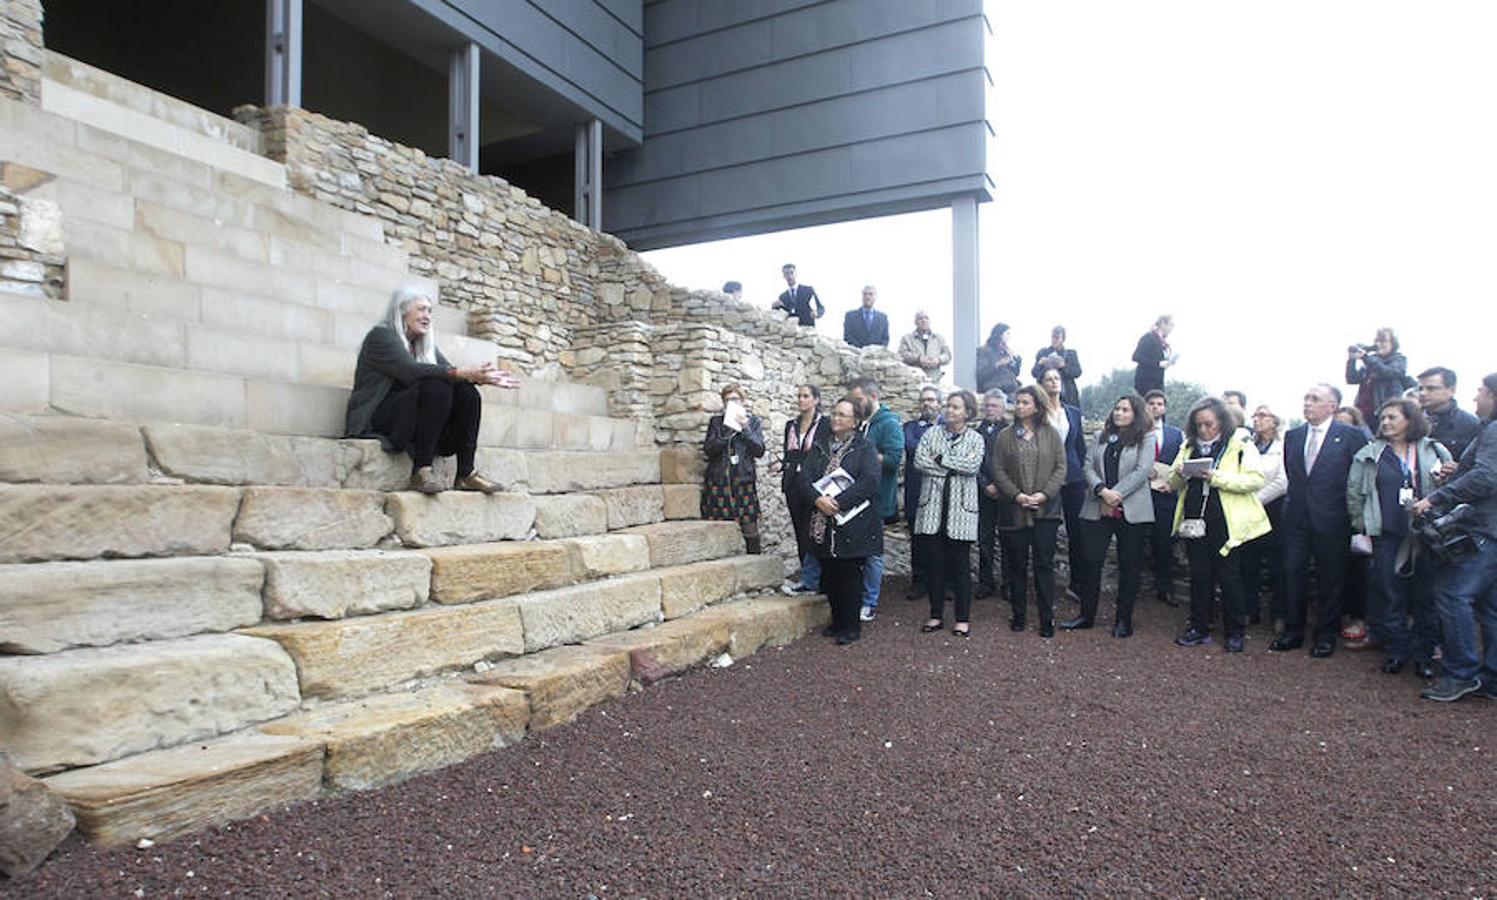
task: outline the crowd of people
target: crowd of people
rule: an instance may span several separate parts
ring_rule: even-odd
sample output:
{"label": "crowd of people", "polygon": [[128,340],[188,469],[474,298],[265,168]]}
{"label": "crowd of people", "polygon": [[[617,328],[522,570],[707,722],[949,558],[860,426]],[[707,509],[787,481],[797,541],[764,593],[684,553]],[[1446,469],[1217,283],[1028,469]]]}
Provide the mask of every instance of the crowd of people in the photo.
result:
{"label": "crowd of people", "polygon": [[[1458,407],[1455,372],[1437,365],[1411,378],[1393,329],[1379,329],[1372,344],[1349,346],[1345,381],[1359,389],[1350,405],[1335,384],[1313,384],[1302,398],[1303,423],[1292,428],[1267,404],[1251,409],[1241,390],[1202,399],[1171,425],[1163,375],[1178,358],[1168,342],[1174,321],[1162,315],[1136,344],[1134,391],[1117,397],[1096,435],[1085,435],[1079,405],[1080,361],[1058,325],[1022,383],[1022,359],[1008,346],[1009,326],[997,323],[977,352],[977,393],[959,388],[945,394],[935,382],[951,354],[922,312],[915,332],[900,340],[900,356],[933,376],[915,399],[915,415],[900,425],[870,378],[856,378],[824,417],[816,384],[798,387],[799,414],[786,423],[779,475],[796,536],[800,573],[784,591],[825,593],[834,615],[826,634],[844,645],[860,640],[862,626],[876,619],[883,572],[883,526],[899,522],[898,481],[903,474],[903,520],[911,537],[912,600],[929,600],[923,631],[970,636],[972,600],[999,596],[1009,604],[1011,629],[1024,632],[1033,610],[1041,638],[1097,625],[1108,549],[1116,545],[1116,583],[1111,635],[1128,639],[1147,569],[1157,601],[1175,607],[1176,547],[1183,547],[1189,601],[1178,645],[1196,648],[1220,640],[1226,653],[1244,652],[1246,629],[1267,619],[1274,632],[1268,649],[1329,658],[1341,644],[1382,651],[1381,670],[1391,675],[1409,669],[1427,681],[1421,696],[1447,702],[1475,693],[1497,700],[1497,374],[1487,375],[1475,393],[1476,415]],[[871,286],[843,323],[846,337],[888,345],[888,328]],[[777,304],[813,325],[820,301],[786,266],[788,289]],[[1070,579],[1064,593],[1077,612],[1059,621],[1056,551],[1064,531]]]}

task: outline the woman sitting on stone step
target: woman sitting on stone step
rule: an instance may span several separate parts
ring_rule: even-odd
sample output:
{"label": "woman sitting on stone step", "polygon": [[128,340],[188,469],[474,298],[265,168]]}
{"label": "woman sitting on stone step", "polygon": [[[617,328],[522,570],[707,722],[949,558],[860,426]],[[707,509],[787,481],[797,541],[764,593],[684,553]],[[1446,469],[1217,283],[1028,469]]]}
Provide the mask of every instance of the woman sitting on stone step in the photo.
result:
{"label": "woman sitting on stone step", "polygon": [[701,503],[702,519],[739,522],[748,552],[755,555],[761,552],[760,520],[761,512],[757,491],[756,460],[764,456],[766,449],[761,420],[746,409],[742,389],[736,384],[729,384],[720,391],[725,410],[710,419],[704,443],[706,466]]}
{"label": "woman sitting on stone step", "polygon": [[455,489],[493,493],[500,487],[473,470],[483,402],[475,385],[484,384],[508,388],[518,387],[515,377],[489,362],[463,367],[452,366],[437,347],[432,324],[434,298],[428,289],[418,286],[403,286],[393,294],[385,315],[367,334],[361,346],[346,415],[345,437],[378,439],[386,453],[410,453],[413,468],[409,489],[433,495],[446,487],[432,469],[435,456],[457,455]]}

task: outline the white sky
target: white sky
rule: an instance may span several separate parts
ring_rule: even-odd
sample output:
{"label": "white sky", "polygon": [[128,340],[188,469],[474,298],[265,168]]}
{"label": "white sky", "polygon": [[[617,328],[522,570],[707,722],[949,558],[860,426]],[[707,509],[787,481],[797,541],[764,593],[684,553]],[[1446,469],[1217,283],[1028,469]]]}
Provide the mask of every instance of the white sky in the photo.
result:
{"label": "white sky", "polygon": [[1497,7],[1495,0],[1253,0],[988,0],[995,198],[981,207],[982,335],[951,335],[950,212],[943,210],[667,249],[645,254],[673,282],[695,288],[741,280],[748,300],[766,305],[783,289],[778,266],[792,260],[829,306],[822,332],[840,334],[841,314],[856,305],[863,283],[876,284],[895,339],[909,329],[915,308],[928,307],[938,331],[975,346],[995,321],[1007,321],[1027,367],[1053,324],[1064,323],[1089,379],[1128,362],[1135,341],[1161,311],[1176,315],[1177,375],[1217,391],[1234,387],[1295,416],[1304,387],[1319,379],[1341,384],[1347,344],[1369,341],[1380,324],[1396,327],[1412,372],[1441,363],[1457,370],[1465,409],[1482,375],[1497,368],[1491,343],[1497,318]]}

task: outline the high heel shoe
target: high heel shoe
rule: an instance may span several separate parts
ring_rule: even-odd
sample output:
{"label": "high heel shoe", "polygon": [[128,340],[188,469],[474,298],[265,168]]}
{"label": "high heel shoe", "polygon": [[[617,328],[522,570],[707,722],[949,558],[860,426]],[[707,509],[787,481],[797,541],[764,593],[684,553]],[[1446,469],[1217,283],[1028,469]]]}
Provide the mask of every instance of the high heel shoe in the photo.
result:
{"label": "high heel shoe", "polygon": [[965,638],[970,638],[970,623],[957,623],[952,630],[952,634]]}
{"label": "high heel shoe", "polygon": [[1094,622],[1092,618],[1084,616],[1079,616],[1059,623],[1059,627],[1064,630],[1080,630],[1089,629],[1094,626]]}
{"label": "high heel shoe", "polygon": [[931,620],[921,626],[921,633],[931,633],[940,631],[943,627],[943,624],[941,620]]}

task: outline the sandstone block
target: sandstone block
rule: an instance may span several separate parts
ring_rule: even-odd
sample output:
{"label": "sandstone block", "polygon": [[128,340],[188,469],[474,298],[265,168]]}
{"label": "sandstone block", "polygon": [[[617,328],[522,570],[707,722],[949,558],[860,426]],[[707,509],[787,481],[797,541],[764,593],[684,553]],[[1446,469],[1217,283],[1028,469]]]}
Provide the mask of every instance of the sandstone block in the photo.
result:
{"label": "sandstone block", "polygon": [[432,563],[423,555],[407,551],[351,551],[333,550],[314,552],[281,552],[254,554],[265,568],[264,617],[274,619],[312,618],[331,619],[415,607],[428,601]]}
{"label": "sandstone block", "polygon": [[234,526],[234,539],[263,549],[314,550],[371,548],[391,531],[391,520],[384,512],[385,496],[379,492],[321,488],[252,487],[244,489],[244,499]]}
{"label": "sandstone block", "polygon": [[33,482],[75,484],[124,484],[145,482],[149,477],[144,446],[139,427],[125,423],[67,417],[0,416],[0,482]]}
{"label": "sandstone block", "polygon": [[231,524],[239,504],[239,490],[219,487],[150,486],[72,486],[0,485],[0,563],[107,557],[127,557],[220,554],[228,550]]}
{"label": "sandstone block", "polygon": [[562,451],[532,452],[528,457],[529,481],[531,492],[539,494],[595,490],[639,484],[653,484],[661,481],[660,456],[656,450],[633,450],[604,452]]}
{"label": "sandstone block", "polygon": [[653,568],[681,565],[702,560],[715,559],[742,554],[745,548],[740,528],[736,523],[711,521],[679,521],[652,524],[625,529],[620,533],[643,535],[649,543],[651,564]]}
{"label": "sandstone block", "polygon": [[516,600],[524,626],[525,652],[529,653],[562,644],[574,643],[657,620],[660,613],[660,580],[651,573],[641,573],[526,595]]}
{"label": "sandstone block", "polygon": [[731,626],[726,620],[702,620],[695,617],[666,622],[654,627],[642,627],[628,632],[606,635],[588,642],[587,646],[599,646],[629,652],[632,678],[647,686],[667,677],[679,674],[727,650],[731,639]]}
{"label": "sandstone block", "polygon": [[630,681],[631,667],[628,653],[589,646],[565,646],[499,663],[491,671],[469,680],[477,683],[507,687],[526,692],[530,710],[529,727],[532,732],[546,729],[569,721],[591,706],[622,695]]}
{"label": "sandstone block", "polygon": [[337,471],[338,443],[329,439],[267,434],[255,431],[182,424],[148,424],[142,429],[153,456],[164,473],[193,482],[234,485],[274,485],[331,488],[340,486]]}
{"label": "sandstone block", "polygon": [[608,528],[614,530],[632,526],[664,521],[664,493],[661,485],[638,485],[604,490],[594,493],[605,502],[607,510]]}
{"label": "sandstone block", "polygon": [[726,599],[737,592],[738,569],[735,558],[699,562],[658,570],[662,594],[662,613],[667,620],[676,619]]}
{"label": "sandstone block", "polygon": [[430,496],[414,492],[400,492],[388,496],[385,509],[394,521],[396,533],[404,544],[411,547],[430,547],[524,539],[534,524],[536,512],[533,500],[528,495],[508,493],[486,495],[464,492],[449,492]]}
{"label": "sandstone block", "polygon": [[535,528],[538,536],[544,539],[564,538],[582,535],[599,534],[608,531],[608,511],[606,503],[599,497],[589,494],[556,494],[535,497]]}
{"label": "sandstone block", "polygon": [[123,641],[158,640],[208,632],[224,632],[257,622],[261,617],[261,590],[264,577],[262,566],[253,560],[217,557],[175,559],[60,562],[0,566],[0,653],[51,653],[74,647],[108,645]]}
{"label": "sandstone block", "polygon": [[578,579],[573,552],[565,542],[541,541],[517,541],[421,550],[431,561],[431,596],[437,602],[447,604],[502,597],[570,584]]}
{"label": "sandstone block", "polygon": [[69,802],[78,816],[79,828],[92,841],[105,847],[128,845],[142,838],[163,841],[316,797],[321,791],[323,747],[318,743],[294,737],[250,733],[143,754],[107,764],[66,772],[44,780],[46,784]]}
{"label": "sandstone block", "polygon": [[667,448],[659,451],[660,463],[660,482],[667,484],[699,484],[703,481],[705,470],[705,459],[699,448]]}
{"label": "sandstone block", "polygon": [[377,440],[348,439],[337,441],[336,472],[339,482],[343,487],[364,490],[393,491],[405,490],[409,483],[411,469],[410,458],[404,454],[392,454],[384,452]]}
{"label": "sandstone block", "polygon": [[697,519],[701,513],[701,486],[696,484],[665,484],[661,486],[663,494],[663,515],[666,520]]}
{"label": "sandstone block", "polygon": [[797,597],[783,598],[765,597],[748,599],[714,606],[699,613],[694,617],[709,621],[727,621],[732,629],[728,653],[736,659],[755,653],[764,646],[784,646],[830,623],[830,608],[822,597]]}
{"label": "sandstone block", "polygon": [[747,555],[736,558],[732,561],[736,570],[735,594],[778,587],[785,580],[785,566],[782,557],[773,554]]}
{"label": "sandstone block", "polygon": [[130,754],[223,734],[288,712],[299,703],[294,663],[275,643],[238,635],[208,635],[147,643],[75,650],[43,656],[0,657],[0,730],[16,763],[31,772],[104,762]]}
{"label": "sandstone block", "polygon": [[457,606],[430,608],[324,622],[258,626],[243,633],[276,640],[294,660],[304,696],[334,698],[360,695],[421,676],[470,665],[477,661],[521,654],[525,647],[521,616],[513,600],[501,600]]}
{"label": "sandstone block", "polygon": [[650,566],[648,540],[641,535],[605,534],[572,538],[566,541],[577,556],[580,576],[589,579],[647,570]]}
{"label": "sandstone block", "polygon": [[359,700],[327,705],[262,725],[259,730],[268,734],[291,735],[322,743],[326,749],[324,780],[331,787],[355,790],[367,789],[452,765],[484,752],[514,744],[525,737],[530,709],[523,693],[508,688],[459,683],[409,692],[375,695]]}
{"label": "sandstone block", "polygon": [[74,828],[75,817],[63,799],[42,783],[26,775],[0,751],[0,871],[10,878],[15,878],[36,868]]}

